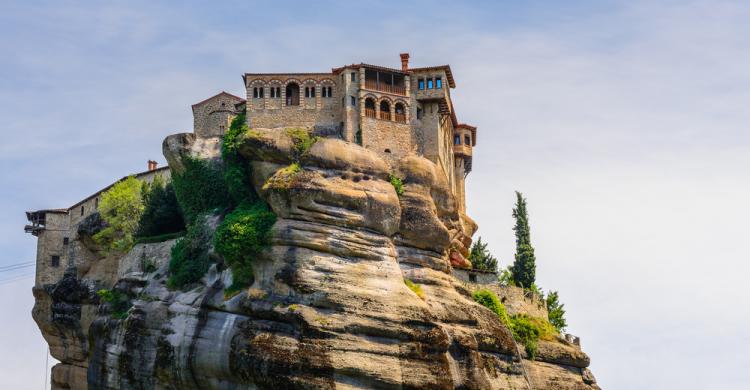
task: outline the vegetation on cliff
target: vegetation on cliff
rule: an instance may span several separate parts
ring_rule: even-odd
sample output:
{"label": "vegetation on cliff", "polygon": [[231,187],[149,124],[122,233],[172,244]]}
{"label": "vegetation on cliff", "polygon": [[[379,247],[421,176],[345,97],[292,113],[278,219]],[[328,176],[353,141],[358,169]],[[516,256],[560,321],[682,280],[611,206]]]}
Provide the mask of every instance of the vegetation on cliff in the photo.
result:
{"label": "vegetation on cliff", "polygon": [[183,173],[173,174],[172,179],[176,197],[183,213],[184,222],[190,226],[200,214],[225,209],[231,202],[230,194],[223,176],[223,168],[220,163],[185,156],[182,161],[185,168]]}
{"label": "vegetation on cliff", "polygon": [[142,188],[142,199],[144,206],[144,210],[139,221],[136,237],[142,238],[161,237],[170,237],[170,235],[184,231],[185,225],[180,207],[177,201],[173,185],[171,182],[165,182],[160,176],[156,176],[151,183],[144,182]]}
{"label": "vegetation on cliff", "polygon": [[547,295],[545,301],[546,307],[548,311],[549,322],[556,328],[558,332],[563,332],[567,326],[567,322],[565,316],[564,304],[559,302],[559,296],[557,291],[550,291]]}
{"label": "vegetation on cliff", "polygon": [[517,199],[515,207],[513,210],[513,217],[517,220],[514,229],[516,237],[516,248],[515,261],[511,269],[513,279],[518,286],[529,288],[534,284],[536,275],[535,258],[534,249],[531,244],[529,223],[526,200],[520,192],[516,191],[516,195]]}
{"label": "vegetation on cliff", "polygon": [[127,295],[117,290],[102,289],[96,292],[101,301],[107,304],[111,316],[117,319],[125,319],[130,308],[132,306]]}
{"label": "vegetation on cliff", "polygon": [[188,228],[187,235],[176,242],[171,251],[171,256],[169,264],[169,269],[170,275],[168,281],[168,287],[173,289],[180,288],[198,281],[208,270],[212,262],[209,253],[213,233],[205,223],[205,217],[199,216]]}
{"label": "vegetation on cliff", "polygon": [[400,196],[404,193],[403,180],[397,176],[393,175],[395,174],[391,174],[390,173],[389,180],[391,184],[394,188],[396,192],[397,195]]}
{"label": "vegetation on cliff", "polygon": [[237,290],[242,287],[250,285],[253,280],[252,262],[259,252],[268,245],[270,229],[276,221],[276,216],[263,201],[244,202],[224,218],[224,222],[217,228],[215,240],[216,251],[223,256],[227,264],[233,269],[233,283],[228,290]]}
{"label": "vegetation on cliff", "polygon": [[498,316],[503,324],[510,329],[516,341],[523,344],[529,359],[535,359],[539,339],[540,340],[553,340],[559,331],[549,322],[542,318],[528,316],[524,314],[508,315],[505,307],[495,294],[491,291],[487,289],[479,289],[472,294],[473,299],[493,312]]}
{"label": "vegetation on cliff", "polygon": [[425,295],[420,285],[415,283],[409,279],[405,278],[404,281],[405,285],[421,299],[425,300]]}
{"label": "vegetation on cliff", "polygon": [[[213,260],[208,254],[212,243],[217,253],[222,256],[226,265],[232,269],[233,283],[227,290],[230,295],[253,282],[252,262],[259,252],[268,245],[269,231],[275,221],[275,216],[266,203],[257,196],[251,184],[251,165],[238,152],[240,135],[250,130],[245,122],[246,117],[244,111],[233,120],[222,141],[222,163],[207,161],[185,157],[185,172],[174,177],[176,195],[189,223],[188,234],[174,246],[170,263],[170,288],[180,288],[198,281],[209,268]],[[204,218],[198,216],[220,213],[227,212],[213,235],[202,222]],[[313,142],[301,136],[307,148]]]}
{"label": "vegetation on cliff", "polygon": [[134,242],[134,236],[138,228],[140,218],[144,211],[141,182],[134,177],[131,176],[117,183],[111,188],[102,194],[98,210],[106,226],[93,236],[93,240],[106,251],[126,252],[131,248]]}
{"label": "vegetation on cliff", "polygon": [[490,252],[487,248],[487,244],[482,242],[481,236],[477,241],[472,245],[468,259],[471,263],[473,268],[479,270],[495,272],[497,271],[497,260]]}

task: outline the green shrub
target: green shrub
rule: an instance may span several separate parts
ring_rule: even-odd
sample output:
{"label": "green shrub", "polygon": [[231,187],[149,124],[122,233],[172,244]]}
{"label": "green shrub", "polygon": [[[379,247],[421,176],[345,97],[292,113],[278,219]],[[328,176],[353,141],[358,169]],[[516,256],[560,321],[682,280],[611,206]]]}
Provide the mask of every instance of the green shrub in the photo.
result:
{"label": "green shrub", "polygon": [[549,322],[544,319],[535,317],[531,317],[524,314],[518,314],[511,317],[510,326],[515,340],[523,344],[527,353],[529,359],[535,359],[538,342],[540,340],[553,340],[557,332],[553,326]]}
{"label": "green shrub", "polygon": [[319,137],[311,136],[307,130],[299,128],[291,128],[286,130],[287,135],[289,135],[292,140],[294,144],[293,156],[294,161],[298,161],[310,148],[314,143],[318,141]]}
{"label": "green shrub", "polygon": [[193,225],[189,226],[186,236],[178,240],[172,248],[169,269],[170,276],[168,280],[168,287],[172,289],[182,288],[188,285],[199,281],[208,270],[212,262],[208,254],[211,240],[211,232],[199,217]]}
{"label": "green shrub", "polygon": [[179,232],[185,230],[185,225],[179,205],[171,182],[165,183],[161,176],[156,176],[151,183],[144,182],[142,190],[142,196],[145,207],[144,211],[140,218],[136,237],[147,237]]}
{"label": "green shrub", "polygon": [[144,210],[144,206],[141,193],[142,187],[140,181],[131,176],[119,182],[102,194],[99,206],[99,212],[106,226],[93,236],[93,240],[107,251],[127,252],[134,245],[134,235],[138,227],[138,222]]}
{"label": "green shrub", "polygon": [[222,224],[217,228],[214,242],[216,250],[233,270],[233,287],[249,286],[253,282],[252,261],[269,243],[269,236],[271,228],[276,220],[275,214],[269,210],[268,206],[262,201],[244,202],[224,218]]}
{"label": "green shrub", "polygon": [[502,270],[501,269],[498,279],[499,284],[503,286],[516,286],[516,283],[514,279],[513,280],[513,275],[510,269],[510,267],[507,268]]}
{"label": "green shrub", "polygon": [[222,159],[224,163],[224,178],[229,194],[233,201],[233,205],[238,205],[247,199],[256,199],[251,180],[251,166],[239,154],[239,136],[250,130],[246,123],[246,111],[244,111],[233,119],[228,130],[223,137],[222,146]]}
{"label": "green shrub", "polygon": [[231,203],[231,198],[223,174],[223,168],[220,163],[188,157],[184,157],[183,162],[185,170],[182,174],[173,174],[172,181],[176,197],[183,212],[184,222],[188,225],[193,223],[198,215],[216,210],[226,209]]}
{"label": "green shrub", "polygon": [[425,299],[425,295],[420,285],[413,282],[410,279],[404,278],[404,282],[407,287],[416,294],[419,298],[423,300]]}
{"label": "green shrub", "polygon": [[548,312],[549,321],[555,329],[559,332],[563,332],[567,326],[567,322],[565,316],[564,304],[560,303],[558,294],[557,290],[549,292],[545,301]]}
{"label": "green shrub", "polygon": [[302,171],[301,165],[295,162],[284,168],[279,170],[263,184],[263,190],[270,188],[285,190],[291,188],[298,173]]}
{"label": "green shrub", "polygon": [[481,236],[472,246],[468,260],[472,263],[472,267],[479,270],[497,272],[497,259],[491,254],[487,248],[487,244],[482,242]]}
{"label": "green shrub", "polygon": [[510,326],[510,321],[507,312],[503,304],[493,292],[487,289],[480,289],[473,292],[472,297],[474,301],[484,306],[496,314],[505,325]]}
{"label": "green shrub", "polygon": [[130,303],[129,297],[125,294],[117,290],[102,289],[96,292],[101,301],[107,303],[109,306],[110,313],[114,318],[123,319],[127,317],[127,313],[132,305]]}
{"label": "green shrub", "polygon": [[404,192],[403,183],[402,179],[392,174],[390,174],[389,179],[390,182],[393,186],[398,196],[401,196]]}

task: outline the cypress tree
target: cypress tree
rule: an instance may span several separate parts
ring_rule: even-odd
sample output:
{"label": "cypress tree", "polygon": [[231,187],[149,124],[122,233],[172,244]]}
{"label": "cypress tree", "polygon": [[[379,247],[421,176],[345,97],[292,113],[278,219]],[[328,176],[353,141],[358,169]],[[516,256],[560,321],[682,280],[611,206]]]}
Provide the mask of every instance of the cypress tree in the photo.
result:
{"label": "cypress tree", "polygon": [[480,236],[477,241],[472,246],[468,260],[472,263],[473,268],[486,271],[490,271],[497,272],[497,259],[491,254],[487,248],[487,244],[483,242]]}
{"label": "cypress tree", "polygon": [[516,223],[514,229],[516,237],[516,246],[515,261],[511,268],[512,275],[515,282],[522,287],[526,288],[530,288],[535,281],[535,260],[534,249],[531,244],[530,237],[530,229],[529,225],[526,201],[520,192],[516,191],[517,201],[513,213]]}

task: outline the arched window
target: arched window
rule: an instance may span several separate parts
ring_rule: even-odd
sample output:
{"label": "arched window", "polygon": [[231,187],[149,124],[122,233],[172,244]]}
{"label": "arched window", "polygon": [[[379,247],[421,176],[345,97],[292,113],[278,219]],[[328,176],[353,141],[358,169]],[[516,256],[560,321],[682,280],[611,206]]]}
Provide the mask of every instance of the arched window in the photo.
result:
{"label": "arched window", "polygon": [[371,118],[376,118],[376,108],[374,99],[368,97],[368,98],[365,99],[365,116]]}
{"label": "arched window", "polygon": [[385,120],[391,120],[390,105],[390,103],[386,100],[382,100],[380,104],[380,119]]}
{"label": "arched window", "polygon": [[292,82],[287,84],[285,92],[286,92],[286,106],[299,106],[300,102],[300,91],[299,86],[296,82]]}
{"label": "arched window", "polygon": [[403,103],[399,102],[397,102],[394,107],[395,113],[395,121],[398,122],[405,123],[406,121],[405,107]]}

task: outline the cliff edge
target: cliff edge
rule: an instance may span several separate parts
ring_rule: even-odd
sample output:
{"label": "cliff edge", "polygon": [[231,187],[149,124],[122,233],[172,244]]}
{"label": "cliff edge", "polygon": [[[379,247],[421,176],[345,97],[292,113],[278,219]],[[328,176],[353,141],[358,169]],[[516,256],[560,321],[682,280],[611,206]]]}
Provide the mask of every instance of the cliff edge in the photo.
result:
{"label": "cliff edge", "polygon": [[[330,138],[314,139],[302,146],[295,133],[276,129],[255,129],[242,132],[233,141],[240,159],[249,172],[248,190],[276,216],[263,249],[252,255],[252,283],[236,289],[237,269],[212,245],[228,210],[214,210],[194,218],[209,242],[205,259],[208,270],[198,281],[177,287],[170,283],[170,264],[176,240],[138,244],[124,254],[104,256],[85,269],[71,267],[59,282],[35,287],[34,317],[59,364],[53,368],[53,389],[268,389],[297,388],[530,389],[598,389],[581,347],[560,336],[540,342],[533,361],[498,315],[476,303],[470,294],[478,287],[454,277],[453,268],[464,264],[476,225],[458,209],[444,172],[426,158],[411,155],[393,163],[356,144]],[[221,165],[221,140],[200,139],[191,134],[177,134],[165,139],[163,148],[174,177],[182,176],[194,160]],[[513,303],[514,293],[507,293],[508,307],[524,307]],[[75,240],[86,243],[84,229]],[[118,303],[126,309],[116,314]],[[111,296],[98,293],[105,288]]]}

